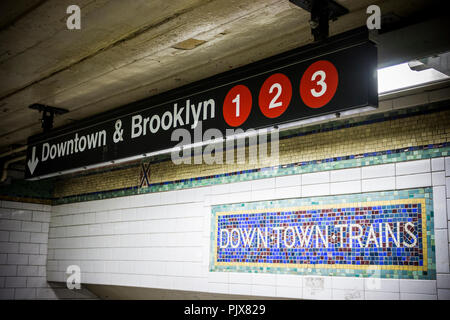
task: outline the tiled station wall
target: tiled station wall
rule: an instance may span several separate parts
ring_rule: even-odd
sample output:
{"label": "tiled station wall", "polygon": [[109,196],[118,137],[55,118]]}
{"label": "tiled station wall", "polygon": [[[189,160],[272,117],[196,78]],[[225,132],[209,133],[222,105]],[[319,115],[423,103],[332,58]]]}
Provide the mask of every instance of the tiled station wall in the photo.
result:
{"label": "tiled station wall", "polygon": [[96,298],[84,288],[77,290],[69,290],[60,284],[48,284],[46,270],[48,246],[48,234],[51,211],[50,205],[28,203],[22,202],[0,201],[0,299],[77,299]]}
{"label": "tiled station wall", "polygon": [[[157,288],[260,296],[317,299],[450,299],[449,242],[447,204],[450,208],[450,157],[436,158],[326,171],[171,191],[53,206],[50,226],[47,271],[48,280],[61,281],[65,279],[64,273],[68,265],[79,265],[82,271],[82,281],[86,283]],[[222,272],[209,272],[210,251],[211,205],[291,198],[358,193],[372,191],[408,189],[418,187],[433,187],[433,192],[436,263],[437,280],[391,279],[378,279],[375,283],[373,278],[303,276],[280,274]]]}
{"label": "tiled station wall", "polygon": [[[233,172],[282,164],[290,164],[296,162],[301,162],[374,152],[440,143],[450,141],[450,108],[440,110],[442,111],[415,115],[404,118],[396,118],[387,121],[370,123],[359,126],[345,126],[353,122],[364,121],[366,117],[360,117],[345,121],[339,130],[320,130],[319,126],[308,127],[303,130],[309,134],[297,136],[287,139],[280,140],[279,151],[279,163],[275,164],[266,159],[262,159],[244,164],[218,164],[206,165],[190,164],[175,165],[170,160],[150,164],[149,179],[150,184]],[[60,198],[110,190],[118,190],[139,185],[141,166],[137,164],[124,169],[116,170],[110,170],[96,174],[78,174],[55,181],[54,198]],[[381,102],[380,107],[387,112],[392,111],[395,105],[402,105],[408,102],[403,98]],[[447,93],[450,99],[450,88]],[[418,102],[423,102],[419,98]]]}
{"label": "tiled station wall", "polygon": [[[273,297],[355,299],[406,299],[411,298],[450,299],[449,251],[450,165],[449,157],[450,125],[450,109],[441,107],[438,111],[416,112],[415,107],[450,99],[449,87],[381,101],[380,108],[388,119],[370,121],[380,115],[357,117],[324,124],[329,130],[323,130],[323,125],[304,128],[306,133],[280,141],[280,162],[238,165],[173,165],[169,160],[150,164],[150,188],[138,188],[143,168],[139,162],[64,177],[53,181],[54,190],[48,238],[47,281],[65,282],[67,265],[77,265],[81,267],[83,283],[119,285]],[[343,195],[386,190],[403,190],[417,187],[431,187],[433,191],[434,215],[434,242],[436,253],[436,280],[380,279],[375,286],[371,278],[303,276],[279,274],[220,272],[209,272],[210,253],[211,205],[332,195]],[[2,201],[0,268],[0,292],[9,299],[27,293],[24,286],[34,281],[34,275],[23,275],[17,272],[27,269],[17,263],[12,269],[14,255],[28,255],[22,260],[23,266],[32,265],[35,253],[20,252],[26,241],[22,246],[14,232],[28,232],[31,240],[31,231],[27,230],[28,223],[33,221],[33,213],[40,210],[23,203]],[[292,163],[303,164],[284,168],[286,176],[277,176],[276,171],[248,173],[243,171],[263,167]],[[7,218],[13,208],[28,212],[25,220]],[[43,291],[36,287],[31,295],[40,298]],[[36,269],[41,272],[37,277],[43,277],[45,267],[41,266]],[[380,151],[380,155],[366,158],[366,154]],[[244,175],[225,175],[239,170]],[[191,178],[210,176],[202,181]],[[320,159],[332,159],[337,161],[329,163]],[[343,170],[350,161],[351,168]],[[38,205],[48,210],[50,206]]]}

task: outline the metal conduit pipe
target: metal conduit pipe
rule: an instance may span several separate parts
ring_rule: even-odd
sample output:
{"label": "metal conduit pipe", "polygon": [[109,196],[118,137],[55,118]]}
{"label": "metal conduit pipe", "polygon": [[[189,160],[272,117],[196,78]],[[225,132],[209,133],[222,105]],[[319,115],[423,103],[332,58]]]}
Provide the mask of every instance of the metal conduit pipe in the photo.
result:
{"label": "metal conduit pipe", "polygon": [[22,156],[20,157],[14,158],[6,161],[3,166],[2,175],[0,181],[0,183],[5,181],[7,179],[8,173],[8,168],[10,164],[21,161],[26,159],[26,156]]}
{"label": "metal conduit pipe", "polygon": [[3,153],[1,154],[0,155],[0,159],[16,153],[24,151],[28,148],[27,147],[26,145]]}

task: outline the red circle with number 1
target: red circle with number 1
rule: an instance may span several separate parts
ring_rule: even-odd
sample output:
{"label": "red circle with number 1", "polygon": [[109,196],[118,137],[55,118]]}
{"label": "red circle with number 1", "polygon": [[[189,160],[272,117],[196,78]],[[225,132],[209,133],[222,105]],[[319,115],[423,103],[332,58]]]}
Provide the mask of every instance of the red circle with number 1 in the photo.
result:
{"label": "red circle with number 1", "polygon": [[338,84],[338,73],[336,67],[330,62],[326,60],[320,60],[310,65],[303,75],[300,84],[300,94],[303,101],[309,108],[319,108],[324,106],[332,99],[336,92]]}
{"label": "red circle with number 1", "polygon": [[290,81],[288,77],[281,73],[276,73],[267,78],[263,84],[260,90],[259,97],[259,104],[261,111],[266,117],[270,118],[274,118],[278,117],[285,112],[288,107],[292,97],[292,86]]}
{"label": "red circle with number 1", "polygon": [[228,92],[225,98],[223,105],[223,115],[225,120],[227,124],[233,127],[237,127],[244,123],[247,119],[251,111],[252,105],[252,95],[249,89],[244,85],[236,85]]}

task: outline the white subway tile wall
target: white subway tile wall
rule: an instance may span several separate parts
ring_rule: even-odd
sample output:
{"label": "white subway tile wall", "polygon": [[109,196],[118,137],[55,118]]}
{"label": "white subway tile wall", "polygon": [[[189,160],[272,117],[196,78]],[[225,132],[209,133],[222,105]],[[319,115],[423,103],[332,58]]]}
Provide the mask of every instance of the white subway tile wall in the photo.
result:
{"label": "white subway tile wall", "polygon": [[[76,291],[67,289],[63,286],[52,287],[48,284],[46,272],[48,245],[49,225],[51,218],[51,207],[47,205],[5,201],[0,201],[0,299],[92,299],[96,297],[84,288]],[[49,261],[48,270],[56,269],[57,261]],[[74,242],[68,241],[66,245],[70,247]]]}
{"label": "white subway tile wall", "polygon": [[[47,278],[52,281],[64,281],[67,265],[80,265],[83,283],[91,283],[199,291],[218,293],[308,299],[449,299],[449,227],[450,179],[450,161],[448,157],[429,160],[409,161],[403,163],[379,165],[273,178],[173,191],[55,206],[52,209],[49,232],[47,270]],[[210,254],[210,209],[212,205],[267,200],[414,188],[416,187],[433,187],[435,221],[437,280],[419,280],[337,277],[317,277],[294,275],[209,272]],[[26,283],[41,283],[36,278],[34,266],[40,266],[40,246],[44,240],[42,236],[45,221],[35,219],[33,210],[33,218],[24,214],[24,221],[6,220],[0,223],[0,238],[11,237],[11,232],[25,232],[25,234],[14,234],[13,238],[33,237],[34,243],[0,242],[0,259],[7,260],[0,268],[1,277],[28,277]],[[12,254],[27,254],[28,261],[22,275],[17,273],[21,260]],[[8,259],[18,259],[13,269],[8,263]],[[11,294],[5,286],[3,295]],[[24,280],[16,279],[21,286]],[[41,223],[39,231],[36,223]]]}

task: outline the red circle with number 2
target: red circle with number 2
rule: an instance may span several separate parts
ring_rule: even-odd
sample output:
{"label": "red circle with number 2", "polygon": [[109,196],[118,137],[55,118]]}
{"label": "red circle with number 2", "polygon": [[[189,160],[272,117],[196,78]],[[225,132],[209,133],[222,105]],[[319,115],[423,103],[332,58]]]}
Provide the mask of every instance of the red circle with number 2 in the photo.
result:
{"label": "red circle with number 2", "polygon": [[292,86],[290,81],[288,77],[281,73],[276,73],[267,78],[263,84],[260,91],[259,96],[259,104],[261,111],[266,117],[270,118],[274,118],[278,117],[285,112],[289,105],[292,97]]}
{"label": "red circle with number 2", "polygon": [[310,65],[303,75],[300,84],[300,94],[303,101],[309,108],[319,108],[324,106],[332,99],[336,92],[338,84],[338,73],[336,67],[330,62],[326,60],[320,60]]}

